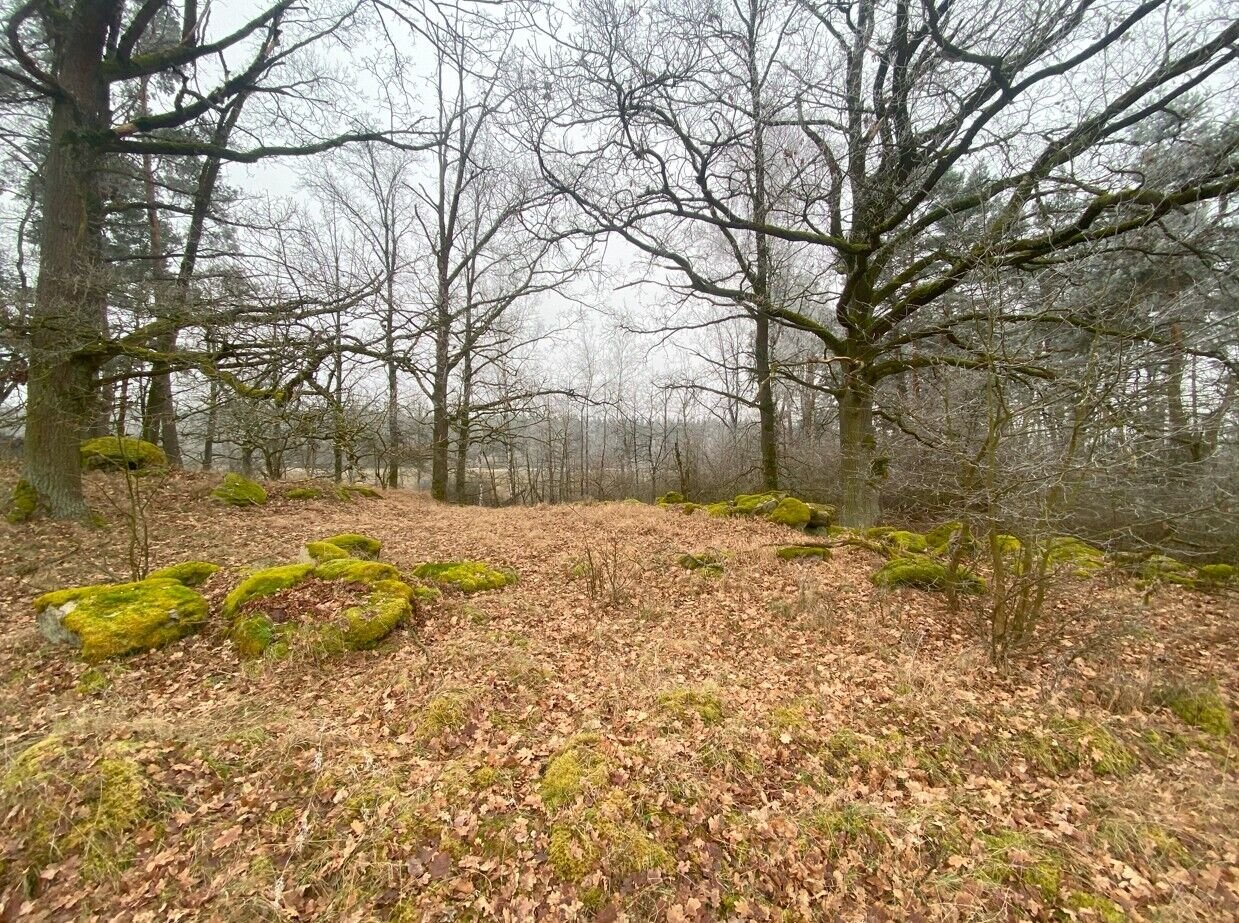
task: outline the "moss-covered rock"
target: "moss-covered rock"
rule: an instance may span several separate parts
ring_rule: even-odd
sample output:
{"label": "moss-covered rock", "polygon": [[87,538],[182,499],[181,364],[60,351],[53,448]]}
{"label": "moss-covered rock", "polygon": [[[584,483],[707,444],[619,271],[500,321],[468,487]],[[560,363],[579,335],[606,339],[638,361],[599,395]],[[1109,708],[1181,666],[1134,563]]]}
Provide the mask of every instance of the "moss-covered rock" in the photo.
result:
{"label": "moss-covered rock", "polygon": [[712,575],[723,574],[725,567],[724,559],[716,553],[707,551],[698,554],[686,553],[680,556],[677,560],[678,565],[683,568]]}
{"label": "moss-covered rock", "polygon": [[7,521],[12,524],[21,524],[30,520],[38,510],[39,504],[39,499],[37,491],[27,480],[21,479],[14,485],[9,500],[6,516]]}
{"label": "moss-covered rock", "polygon": [[1230,564],[1222,563],[1200,565],[1196,570],[1198,579],[1204,584],[1219,585],[1234,582],[1236,578],[1236,568]]}
{"label": "moss-covered rock", "polygon": [[945,555],[953,551],[960,543],[964,544],[963,553],[968,554],[975,552],[975,541],[970,532],[965,540],[964,535],[964,522],[957,520],[953,520],[942,523],[924,534],[927,550],[935,554]]}
{"label": "moss-covered rock", "polygon": [[1169,556],[1160,554],[1154,554],[1145,559],[1139,569],[1140,576],[1147,581],[1165,583],[1189,587],[1194,586],[1196,581],[1195,573],[1190,566]]}
{"label": "moss-covered rock", "polygon": [[220,566],[210,562],[194,561],[188,561],[156,570],[150,573],[147,579],[167,579],[176,581],[188,587],[197,587],[205,583],[207,579],[220,570]]}
{"label": "moss-covered rock", "polygon": [[[943,563],[923,555],[911,555],[892,559],[871,575],[871,581],[880,588],[909,587],[927,590],[945,590],[950,582],[949,568]],[[975,593],[985,591],[985,582],[974,573],[961,567],[955,575],[955,585],[961,591]]]}
{"label": "moss-covered rock", "polygon": [[728,504],[730,514],[747,516],[766,515],[773,512],[787,495],[782,492],[765,492],[757,494],[738,495]]}
{"label": "moss-covered rock", "polygon": [[373,648],[413,615],[413,589],[399,580],[379,580],[363,604],[345,609],[340,616],[341,624],[328,626],[320,636],[328,648],[337,647],[348,650],[367,650]]}
{"label": "moss-covered rock", "polygon": [[808,526],[812,518],[813,513],[810,507],[802,501],[793,497],[784,497],[767,516],[771,522],[802,530]]}
{"label": "moss-covered rock", "polygon": [[472,593],[499,589],[517,581],[517,572],[507,568],[496,567],[481,561],[447,561],[445,562],[426,562],[416,567],[413,572],[417,577],[430,580],[438,584],[453,587],[465,593]]}
{"label": "moss-covered rock", "polygon": [[919,533],[887,527],[875,527],[865,531],[864,536],[897,553],[923,554],[929,550],[927,538]]}
{"label": "moss-covered rock", "polygon": [[1104,551],[1072,536],[1056,536],[1051,538],[1046,549],[1046,560],[1049,567],[1055,570],[1064,570],[1077,577],[1089,577],[1104,569],[1106,564]]}
{"label": "moss-covered rock", "polygon": [[351,484],[349,485],[337,485],[336,490],[337,496],[343,500],[350,500],[354,497],[360,497],[370,499],[382,499],[382,493],[371,486],[360,484]]}
{"label": "moss-covered rock", "polygon": [[198,631],[208,619],[208,604],[200,594],[176,581],[168,579],[149,579],[141,582],[72,588],[44,594],[34,601],[38,626],[49,640],[79,648],[83,657],[93,661],[160,647]]}
{"label": "moss-covered rock", "polygon": [[298,563],[278,566],[257,571],[243,579],[225,598],[222,610],[225,617],[231,618],[245,605],[255,599],[274,594],[296,585],[309,578],[314,571],[316,565],[312,563]]}
{"label": "moss-covered rock", "polygon": [[88,470],[141,470],[167,467],[168,462],[165,452],[155,444],[136,438],[120,436],[104,436],[83,442],[79,448],[83,466]]}
{"label": "moss-covered rock", "polygon": [[230,631],[230,637],[238,654],[244,659],[259,657],[276,642],[280,634],[275,624],[265,613],[257,612],[237,618]]}
{"label": "moss-covered rock", "polygon": [[807,559],[828,560],[832,557],[832,552],[829,547],[821,545],[797,544],[779,548],[776,552],[777,557],[784,560],[803,560]]}
{"label": "moss-covered rock", "polygon": [[[416,610],[416,600],[428,600],[438,595],[433,588],[409,585],[394,566],[382,562],[339,557],[321,563],[309,562],[269,568],[251,575],[229,594],[224,603],[224,614],[233,620],[230,632],[234,645],[242,657],[258,657],[277,644],[285,647],[295,635],[329,653],[347,650],[363,650],[375,647],[396,628],[410,619]],[[321,611],[313,610],[311,620],[307,621],[297,614],[284,612],[278,622],[271,617],[275,610],[262,604],[263,599],[312,580],[365,585],[358,604],[344,607],[333,616],[324,617]]]}
{"label": "moss-covered rock", "polygon": [[400,581],[401,577],[398,569],[388,563],[350,558],[340,558],[319,563],[314,570],[314,576],[324,580],[335,581],[339,580],[369,584],[384,580]]}
{"label": "moss-covered rock", "polygon": [[266,504],[268,497],[266,490],[258,483],[235,472],[226,474],[221,484],[212,491],[211,496],[219,502],[235,506],[256,506]]}
{"label": "moss-covered rock", "polygon": [[326,493],[322,488],[313,486],[290,488],[285,495],[287,499],[298,500],[317,500],[326,498]]}
{"label": "moss-covered rock", "polygon": [[828,530],[836,518],[837,512],[835,507],[819,503],[808,503],[811,513],[808,528]]}
{"label": "moss-covered rock", "polygon": [[345,551],[349,556],[357,558],[376,559],[380,556],[382,545],[380,540],[356,533],[343,533],[324,538],[322,542],[333,545]]}
{"label": "moss-covered rock", "polygon": [[687,502],[685,497],[680,491],[669,491],[656,499],[656,504],[662,506],[683,504]]}
{"label": "moss-covered rock", "polygon": [[303,560],[322,563],[327,561],[350,558],[349,553],[340,547],[325,541],[312,541],[305,544],[304,549]]}

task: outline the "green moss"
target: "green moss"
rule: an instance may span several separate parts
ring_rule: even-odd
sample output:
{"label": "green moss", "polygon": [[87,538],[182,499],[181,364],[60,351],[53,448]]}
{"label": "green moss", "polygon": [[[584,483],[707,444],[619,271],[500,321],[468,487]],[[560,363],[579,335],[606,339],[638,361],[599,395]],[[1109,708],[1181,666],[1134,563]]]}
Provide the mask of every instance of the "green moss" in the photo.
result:
{"label": "green moss", "polygon": [[1099,920],[1103,923],[1126,923],[1128,916],[1117,903],[1107,898],[1088,892],[1074,891],[1067,900],[1066,905],[1071,909],[1082,913],[1079,919],[1084,920]]}
{"label": "green moss", "polygon": [[208,578],[221,569],[219,565],[207,562],[195,561],[187,561],[151,572],[146,579],[170,579],[189,587],[197,587],[205,583]]}
{"label": "green moss", "polygon": [[807,527],[814,529],[819,529],[828,530],[833,522],[837,514],[836,508],[825,504],[815,503],[807,503],[811,511],[811,517]]}
{"label": "green moss", "polygon": [[460,730],[467,724],[470,697],[461,691],[451,691],[439,695],[430,700],[418,713],[414,735],[420,741],[425,742],[441,736],[446,733]]}
{"label": "green moss", "polygon": [[370,584],[384,580],[400,580],[400,572],[392,565],[380,562],[359,560],[352,558],[340,558],[319,563],[314,569],[314,576],[324,580],[340,580]]}
{"label": "green moss", "polygon": [[942,523],[924,534],[928,551],[938,554],[946,554],[952,550],[953,546],[962,541],[965,546],[963,550],[966,555],[975,552],[975,542],[970,533],[966,541],[962,538],[964,526],[963,521],[953,520]]}
{"label": "green moss", "polygon": [[[947,565],[925,556],[911,555],[890,560],[871,576],[871,581],[879,587],[911,587],[928,590],[942,590],[947,587],[950,577]],[[956,586],[963,592],[978,593],[985,590],[985,581],[969,570],[961,567],[955,575]]]}
{"label": "green moss", "polygon": [[160,647],[198,631],[206,621],[208,613],[207,601],[198,593],[173,580],[149,580],[133,583],[81,587],[47,593],[37,598],[34,603],[40,628],[50,640],[80,647],[82,656],[89,660],[97,660]]}
{"label": "green moss", "polygon": [[1032,762],[1044,771],[1053,774],[1063,774],[1087,766],[1097,776],[1122,776],[1130,772],[1137,763],[1133,753],[1103,727],[1087,720],[1060,718],[1052,721],[1048,730],[1023,737],[1019,749]]}
{"label": "green moss", "polygon": [[688,501],[681,492],[675,491],[670,491],[657,498],[656,504],[662,506],[682,504]]}
{"label": "green moss", "polygon": [[39,497],[36,489],[26,479],[20,479],[15,485],[12,490],[6,518],[10,524],[21,524],[30,520],[38,510],[39,504]]}
{"label": "green moss", "polygon": [[773,512],[779,504],[787,495],[781,492],[765,492],[757,494],[738,495],[729,503],[731,515],[763,515]]}
{"label": "green moss", "polygon": [[239,656],[245,660],[261,656],[275,641],[277,637],[276,625],[264,613],[258,612],[238,618],[231,628],[230,637]]}
{"label": "green moss", "polygon": [[139,470],[166,467],[168,463],[165,452],[156,445],[139,439],[128,437],[106,436],[84,441],[79,448],[83,466],[88,470]]}
{"label": "green moss", "polygon": [[699,689],[684,688],[669,691],[658,695],[658,704],[661,710],[680,720],[686,720],[695,714],[706,724],[719,724],[724,716],[724,709],[720,698],[715,690],[709,688]]}
{"label": "green moss", "polygon": [[851,848],[866,854],[878,853],[890,840],[882,824],[880,815],[867,805],[851,803],[838,810],[818,811],[811,815],[807,824],[809,831],[823,838],[826,854],[832,859],[837,859]]}
{"label": "green moss", "polygon": [[344,485],[340,488],[346,497],[357,496],[369,499],[381,499],[382,495],[380,491],[367,485],[356,484]]}
{"label": "green moss", "polygon": [[380,556],[382,544],[379,540],[363,535],[355,533],[343,533],[323,539],[322,542],[335,546],[347,552],[349,556],[367,559],[376,559]]}
{"label": "green moss", "polygon": [[23,750],[0,774],[0,809],[10,820],[21,814],[20,826],[13,829],[29,867],[35,873],[50,862],[72,854],[81,857],[82,877],[90,882],[112,877],[128,865],[133,853],[132,833],[149,813],[145,797],[145,779],[139,765],[121,745],[109,745],[97,759],[86,762],[58,735],[51,735]]}
{"label": "green moss", "polygon": [[784,497],[768,515],[769,521],[793,528],[802,530],[807,527],[813,516],[813,512],[807,503],[793,497]]}
{"label": "green moss", "polygon": [[1139,567],[1139,575],[1145,580],[1153,582],[1167,583],[1190,587],[1195,585],[1195,573],[1190,566],[1166,555],[1154,554],[1143,561]]}
{"label": "green moss", "polygon": [[823,545],[791,545],[779,548],[776,552],[777,557],[784,560],[800,560],[811,558],[822,560],[829,560],[832,556],[831,548]]}
{"label": "green moss", "polygon": [[725,502],[715,502],[705,506],[708,515],[715,517],[725,517],[731,515],[731,507],[729,503]]}
{"label": "green moss", "polygon": [[268,497],[266,490],[259,483],[234,472],[229,472],[224,478],[221,484],[214,489],[211,494],[212,498],[224,504],[236,506],[256,506],[266,504]]}
{"label": "green moss", "polygon": [[1105,555],[1103,551],[1077,538],[1069,536],[1057,536],[1050,539],[1046,552],[1046,562],[1051,569],[1063,569],[1078,577],[1088,577],[1105,568]]}
{"label": "green moss", "polygon": [[307,579],[315,572],[315,566],[312,562],[277,566],[258,571],[247,577],[225,597],[222,610],[225,617],[232,617],[247,603],[255,599],[271,595],[298,584]]}
{"label": "green moss", "polygon": [[308,486],[289,489],[285,495],[288,499],[299,500],[313,500],[324,499],[326,495],[324,489],[317,487]]}
{"label": "green moss", "polygon": [[547,809],[552,811],[571,803],[579,796],[589,791],[602,788],[607,782],[608,768],[598,748],[599,738],[595,735],[577,735],[548,763],[538,787],[539,796]]}
{"label": "green moss", "polygon": [[304,546],[306,556],[311,560],[318,563],[335,560],[350,558],[349,553],[338,546],[324,541],[311,541]]}
{"label": "green moss", "polygon": [[449,561],[445,562],[426,562],[415,568],[414,573],[418,577],[456,588],[467,594],[484,591],[499,589],[515,582],[517,578],[516,572],[510,569],[495,567],[484,562],[474,561]]}
{"label": "green moss", "polygon": [[127,835],[146,814],[143,795],[143,778],[139,765],[131,758],[111,757],[100,760],[90,773],[97,782],[97,797],[90,799],[86,817],[75,824],[68,838],[69,847],[79,847],[83,856],[83,868],[87,878],[103,878],[121,871],[128,863],[127,858],[121,851],[127,844]]}
{"label": "green moss", "polygon": [[84,696],[94,695],[107,689],[111,683],[110,679],[104,671],[91,667],[84,671],[79,678],[75,686],[75,691]]}
{"label": "green moss", "polygon": [[926,536],[915,532],[887,527],[877,527],[865,531],[865,537],[878,542],[887,548],[903,553],[925,553],[929,548]]}
{"label": "green moss", "polygon": [[[392,592],[387,588],[375,590],[364,605],[348,608],[341,614],[346,624],[340,637],[344,647],[350,650],[364,650],[373,648],[391,633],[394,629],[408,620],[412,613],[410,598],[411,592]],[[386,586],[396,581],[381,581]]]}
{"label": "green moss", "polygon": [[1221,584],[1234,581],[1236,577],[1236,568],[1230,564],[1220,563],[1199,566],[1196,572],[1198,577],[1202,582],[1210,584]]}
{"label": "green moss", "polygon": [[604,816],[599,811],[588,810],[575,817],[563,818],[552,825],[547,850],[548,858],[556,874],[568,881],[579,881],[597,869],[616,883],[639,873],[660,870],[670,873],[674,868],[674,860],[666,848],[655,840],[638,824],[628,819],[617,820]]}
{"label": "green moss", "polygon": [[586,832],[577,825],[566,822],[561,822],[552,826],[549,839],[547,855],[553,869],[562,878],[568,881],[579,881],[595,867],[599,858],[599,851],[589,839]]}
{"label": "green moss", "polygon": [[721,556],[713,552],[705,552],[698,554],[686,553],[680,556],[677,560],[678,565],[683,568],[712,575],[723,574],[725,567],[724,561]]}
{"label": "green moss", "polygon": [[1158,704],[1167,708],[1184,722],[1213,736],[1226,737],[1231,733],[1233,725],[1229,708],[1214,688],[1205,688],[1176,685],[1162,687],[1154,691],[1153,700]]}
{"label": "green moss", "polygon": [[985,849],[985,859],[979,871],[980,878],[1002,884],[1021,883],[1036,890],[1046,903],[1055,902],[1061,886],[1062,876],[1061,864],[1057,856],[1026,835],[1013,830],[1003,830],[992,834],[982,833],[979,837]]}

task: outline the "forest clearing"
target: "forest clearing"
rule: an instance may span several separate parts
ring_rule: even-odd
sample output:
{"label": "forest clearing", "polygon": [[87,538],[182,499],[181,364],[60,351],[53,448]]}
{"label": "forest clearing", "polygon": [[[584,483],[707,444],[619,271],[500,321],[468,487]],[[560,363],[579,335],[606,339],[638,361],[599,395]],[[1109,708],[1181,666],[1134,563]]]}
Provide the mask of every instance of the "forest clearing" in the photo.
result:
{"label": "forest clearing", "polygon": [[[127,529],[115,522],[96,528],[43,521],[5,532],[1,584],[0,918],[28,920],[915,920],[1222,920],[1235,914],[1238,787],[1231,713],[1238,688],[1235,591],[1143,580],[1111,566],[1054,583],[1050,641],[1002,670],[988,658],[976,596],[950,611],[943,592],[875,587],[870,578],[885,558],[834,530],[827,555],[785,560],[775,552],[805,537],[767,519],[631,502],[484,509],[447,506],[410,491],[386,491],[381,498],[303,499],[296,485],[276,485],[266,506],[232,507],[210,498],[218,475],[178,475],[155,486],[148,543],[151,568],[198,560],[222,564],[201,589],[212,610],[201,632],[136,656],[90,662],[38,634],[31,599],[47,590],[124,578]],[[248,571],[298,560],[302,544],[337,533],[360,533],[381,541],[380,558],[408,576],[421,561],[479,560],[517,575],[509,586],[465,594],[449,584],[374,649],[333,653],[310,643],[242,658],[220,605]],[[96,473],[86,485],[98,504],[125,477]]]}
{"label": "forest clearing", "polygon": [[461,921],[633,923],[1218,923],[1239,918],[1239,20],[1232,0],[0,0],[0,923],[407,923]]}

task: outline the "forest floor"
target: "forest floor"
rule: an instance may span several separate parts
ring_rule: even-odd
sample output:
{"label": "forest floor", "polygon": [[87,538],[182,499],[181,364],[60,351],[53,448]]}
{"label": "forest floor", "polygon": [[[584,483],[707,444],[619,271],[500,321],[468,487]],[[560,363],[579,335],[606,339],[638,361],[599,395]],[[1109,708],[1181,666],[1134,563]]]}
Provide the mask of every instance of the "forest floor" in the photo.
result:
{"label": "forest floor", "polygon": [[[953,614],[940,593],[876,590],[867,579],[881,559],[862,548],[839,548],[831,561],[782,562],[773,551],[796,536],[784,527],[622,502],[497,510],[439,505],[414,492],[389,491],[382,500],[271,502],[262,509],[222,509],[206,497],[211,481],[201,474],[163,483],[149,508],[153,567],[199,558],[227,566],[207,586],[217,592],[248,567],[296,560],[302,543],[341,531],[362,532],[383,540],[383,559],[404,569],[424,560],[477,558],[518,570],[515,586],[467,597],[447,593],[374,651],[240,662],[220,625],[149,654],[92,666],[41,639],[30,601],[46,589],[126,577],[124,525],[84,528],[40,521],[0,531],[0,920],[915,920],[1224,920],[1239,914],[1239,797],[1235,731],[1210,736],[1163,707],[1174,689],[1214,689],[1232,709],[1239,694],[1239,601],[1173,587],[1145,588],[1113,574],[1068,582],[1053,599],[1054,639],[999,671],[987,661],[975,600]],[[680,554],[712,549],[726,556],[725,572],[714,576],[676,566]],[[91,497],[106,516],[122,482],[92,474]]]}

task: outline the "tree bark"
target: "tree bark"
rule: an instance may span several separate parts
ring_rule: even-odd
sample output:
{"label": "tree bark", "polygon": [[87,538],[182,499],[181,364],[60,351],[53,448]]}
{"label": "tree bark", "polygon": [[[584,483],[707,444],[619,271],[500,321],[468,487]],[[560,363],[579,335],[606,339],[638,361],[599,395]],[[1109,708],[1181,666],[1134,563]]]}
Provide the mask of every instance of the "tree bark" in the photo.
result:
{"label": "tree bark", "polygon": [[874,421],[874,385],[857,373],[847,373],[839,399],[839,428],[842,507],[840,513],[841,524],[853,528],[867,528],[876,524],[879,514],[879,486],[884,474],[884,462],[877,457]]}
{"label": "tree bark", "polygon": [[56,56],[53,70],[64,93],[52,101],[47,153],[42,173],[45,194],[40,246],[40,267],[32,316],[23,475],[36,490],[54,518],[86,519],[89,515],[80,478],[80,439],[94,422],[98,399],[95,377],[100,364],[89,349],[105,335],[107,282],[101,253],[104,212],[100,178],[104,157],[92,141],[110,126],[109,85],[102,72],[103,51],[109,27],[118,12],[119,0],[79,0],[62,22],[60,39],[52,43]]}

